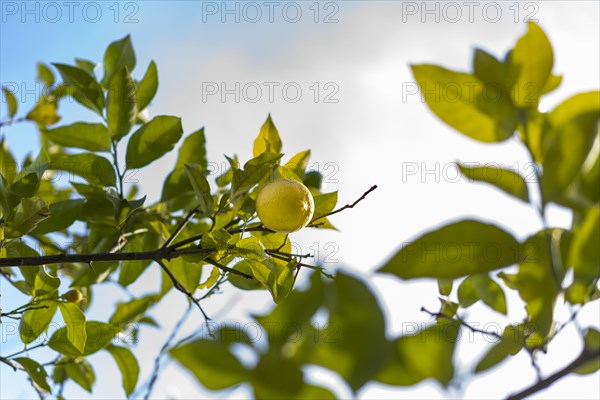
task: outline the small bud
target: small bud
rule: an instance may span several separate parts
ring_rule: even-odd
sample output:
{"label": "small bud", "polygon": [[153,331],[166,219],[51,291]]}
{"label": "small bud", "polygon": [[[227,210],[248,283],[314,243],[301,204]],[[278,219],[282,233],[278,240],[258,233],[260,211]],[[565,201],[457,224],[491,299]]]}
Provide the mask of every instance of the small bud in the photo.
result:
{"label": "small bud", "polygon": [[67,292],[60,297],[67,302],[74,303],[78,303],[83,300],[83,296],[81,292],[78,290],[74,289]]}

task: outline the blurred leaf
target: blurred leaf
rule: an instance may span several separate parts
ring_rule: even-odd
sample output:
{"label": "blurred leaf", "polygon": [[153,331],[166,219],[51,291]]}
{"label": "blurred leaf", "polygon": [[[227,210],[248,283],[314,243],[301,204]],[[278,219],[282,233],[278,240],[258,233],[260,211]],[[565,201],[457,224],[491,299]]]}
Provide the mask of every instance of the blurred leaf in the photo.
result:
{"label": "blurred leaf", "polygon": [[450,126],[469,137],[482,142],[497,142],[505,140],[512,136],[517,124],[516,111],[510,103],[509,99],[500,95],[493,97],[488,93],[484,91],[485,84],[472,74],[454,72],[435,65],[412,65],[412,70],[416,81],[420,87],[424,99],[433,113]]}
{"label": "blurred leaf", "polygon": [[137,322],[140,318],[144,316],[145,312],[159,300],[154,294],[140,298],[131,300],[130,301],[117,303],[116,309],[112,316],[110,317],[109,322],[114,325],[121,325],[133,322]]}
{"label": "blurred leaf", "polygon": [[427,233],[411,243],[405,244],[403,248],[390,259],[378,272],[391,273],[403,279],[430,277],[441,279],[452,279],[471,274],[490,271],[508,266],[518,261],[518,244],[512,236],[503,230],[495,226],[472,220],[463,220]]}
{"label": "blurred leaf", "polygon": [[69,94],[79,103],[97,113],[98,115],[103,116],[104,104],[104,97],[102,89],[93,77],[84,70],[80,68],[64,64],[52,63],[59,70]]}
{"label": "blurred leaf", "polygon": [[546,154],[542,165],[544,174],[542,178],[542,186],[545,202],[560,199],[581,169],[592,148],[595,139],[598,135],[598,121],[600,117],[600,92],[594,92],[580,93],[568,99],[555,108],[548,116],[550,127],[543,137]]}
{"label": "blurred leaf", "polygon": [[157,91],[158,87],[158,76],[157,67],[154,61],[151,61],[145,74],[138,86],[138,97],[139,101],[138,106],[138,111],[144,110],[150,103],[154,97]]}
{"label": "blurred leaf", "polygon": [[35,160],[23,167],[19,173],[15,178],[10,188],[10,191],[20,197],[24,197],[29,198],[35,195],[39,189],[42,177],[49,165],[49,159],[48,155],[44,149],[42,149]]}
{"label": "blurred leaf", "polygon": [[74,200],[68,200],[52,203],[49,208],[49,217],[39,223],[35,229],[30,233],[35,234],[44,234],[63,230],[71,226],[79,217],[84,205],[85,200],[81,199]]}
{"label": "blurred leaf", "polygon": [[181,137],[183,132],[180,118],[169,116],[157,116],[134,132],[128,143],[126,157],[127,168],[132,169],[144,167],[162,156],[171,150]]}
{"label": "blurred leaf", "polygon": [[243,170],[235,169],[233,175],[231,193],[231,201],[233,201],[249,190],[266,176],[280,160],[283,154],[279,153],[262,152],[259,156],[248,161],[244,166]]}
{"label": "blurred leaf", "polygon": [[545,338],[549,333],[552,326],[554,305],[559,289],[556,282],[546,234],[552,236],[552,232],[540,231],[535,235],[528,238],[522,245],[521,252],[525,257],[519,264],[519,271],[515,283],[521,297],[526,304],[526,310],[528,314],[528,318],[537,332],[528,339],[528,347],[538,347],[542,345]]}
{"label": "blurred leaf", "polygon": [[600,206],[597,204],[588,210],[582,222],[575,227],[573,240],[570,247],[569,258],[569,265],[573,266],[575,281],[580,282],[587,286],[600,277]]}
{"label": "blurred leaf", "polygon": [[109,346],[106,349],[114,358],[121,372],[122,376],[123,387],[127,396],[129,397],[135,389],[138,379],[140,370],[139,365],[135,357],[131,351],[125,347]]}
{"label": "blurred leaf", "polygon": [[[383,314],[375,297],[366,284],[359,280],[339,272],[330,288],[325,289],[326,297],[326,306],[329,311],[329,321],[328,325],[330,333],[326,340],[304,342],[309,348],[301,352],[308,351],[307,362],[319,365],[337,372],[350,386],[354,393],[377,374],[383,365],[389,347],[385,337],[385,324]],[[419,362],[424,362],[422,355]]]}
{"label": "blurred leaf", "polygon": [[58,305],[67,328],[67,339],[77,350],[83,353],[84,351],[87,337],[86,332],[86,320],[85,316],[77,304],[71,303],[59,302]]}
{"label": "blurred leaf", "polygon": [[12,359],[19,363],[25,370],[38,387],[47,392],[51,392],[51,389],[47,382],[47,374],[43,366],[37,362],[29,358],[21,357]]}
{"label": "blurred leaf", "polygon": [[508,355],[515,356],[525,345],[525,334],[522,326],[507,325],[500,340],[491,347],[484,357],[480,360],[475,369],[476,373],[482,372],[496,365],[505,359]]}
{"label": "blurred leaf", "polygon": [[453,280],[451,279],[439,279],[438,282],[438,286],[439,292],[441,295],[448,296],[450,295],[452,290],[453,284]]}
{"label": "blurred leaf", "polygon": [[37,66],[37,80],[44,83],[46,87],[46,88],[52,86],[55,82],[55,78],[54,74],[50,68],[45,64],[41,63],[38,63]]}
{"label": "blurred leaf", "polygon": [[299,393],[303,384],[303,373],[297,365],[285,359],[283,359],[273,352],[269,352],[261,357],[253,372],[251,381],[256,399],[291,399],[296,397]]}
{"label": "blurred leaf", "polygon": [[2,87],[6,99],[7,107],[7,112],[9,119],[12,119],[16,114],[18,110],[18,103],[16,98],[14,94],[8,89],[4,87]]}
{"label": "blurred leaf", "polygon": [[253,156],[256,157],[260,156],[263,152],[274,153],[281,153],[282,143],[278,131],[273,122],[269,113],[266,121],[262,126],[258,135],[254,142],[253,149]]}
{"label": "blurred leaf", "polygon": [[[211,271],[210,275],[206,280],[206,281],[200,283],[198,286],[199,289],[208,288],[209,288],[213,287],[221,276],[221,274],[219,268],[215,267],[213,267]],[[242,279],[244,279],[243,276]],[[250,279],[245,279],[248,280]]]}
{"label": "blurred leaf", "polygon": [[488,306],[498,312],[506,315],[507,311],[506,301],[504,293],[500,285],[493,280],[485,273],[469,275],[460,285],[458,289],[458,297],[461,307],[466,308],[470,306],[481,299]]}
{"label": "blurred leaf", "polygon": [[47,345],[52,349],[64,355],[73,357],[86,356],[94,353],[110,345],[111,341],[116,337],[119,332],[119,328],[111,324],[97,321],[87,321],[85,325],[85,334],[87,339],[85,343],[85,347],[83,353],[73,346],[71,342],[68,338],[67,327],[63,327],[54,332]]}
{"label": "blurred leaf", "polygon": [[113,140],[118,141],[128,134],[135,123],[138,110],[138,97],[137,88],[126,66],[114,74],[108,87],[107,102],[107,120],[111,135]]}
{"label": "blurred leaf", "polygon": [[78,153],[80,154],[65,155],[58,158],[49,166],[52,169],[62,170],[70,173],[69,180],[73,179],[72,174],[81,177],[91,184],[99,184],[103,186],[116,186],[116,175],[112,164],[105,158],[92,153]]}
{"label": "blurred leaf", "polygon": [[311,171],[313,170],[306,172],[306,173],[304,177],[303,182],[307,187],[317,189],[315,190],[320,190],[322,186],[323,177],[321,173],[317,171]]}
{"label": "blurred leaf", "polygon": [[472,167],[467,165],[459,164],[458,165],[461,171],[470,181],[478,181],[491,184],[508,194],[518,198],[526,202],[529,202],[529,198],[527,186],[525,180],[518,174],[508,169],[498,168],[490,166],[478,167]]}
{"label": "blurred leaf", "polygon": [[506,59],[517,76],[511,91],[514,104],[520,107],[526,108],[535,106],[539,100],[550,76],[553,64],[553,52],[552,47],[547,37],[542,29],[535,23],[530,21],[528,24],[528,32],[518,40],[514,48]]}
{"label": "blurred leaf", "polygon": [[444,319],[414,334],[401,336],[394,340],[386,354],[386,363],[376,376],[376,380],[387,385],[402,386],[412,386],[425,379],[432,378],[447,387],[454,376],[454,366],[452,360],[460,329],[460,325],[457,321]]}
{"label": "blurred leaf", "polygon": [[35,309],[30,310],[25,312],[19,323],[19,329],[20,337],[24,344],[28,344],[31,343],[46,331],[56,312],[58,306],[56,300],[43,300],[33,306]]}
{"label": "blurred leaf", "polygon": [[245,369],[237,358],[228,351],[228,347],[219,341],[208,340],[204,339],[199,339],[170,350],[170,355],[180,364],[196,377],[199,382],[205,387],[210,390],[221,390],[241,383],[249,378],[249,372]]}
{"label": "blurred leaf", "polygon": [[28,120],[34,121],[44,126],[47,125],[51,125],[56,123],[61,119],[57,112],[57,103],[53,101],[48,100],[46,97],[42,96],[36,105],[28,113],[25,118]]}
{"label": "blurred leaf", "polygon": [[187,175],[196,195],[196,197],[199,202],[199,208],[203,216],[208,216],[212,214],[213,200],[209,184],[204,175],[197,165],[189,164],[185,164],[185,168]]}
{"label": "blurred leaf", "polygon": [[123,67],[127,67],[128,71],[134,71],[136,60],[135,54],[129,34],[123,38],[117,41],[112,42],[108,47],[105,52],[103,65],[104,69],[104,75],[102,80],[102,84],[104,87],[108,87],[113,75],[117,74]]}
{"label": "blurred leaf", "polygon": [[75,58],[75,65],[86,72],[91,76],[95,78],[94,70],[96,66],[94,62],[84,59],[79,58]]}
{"label": "blurred leaf", "polygon": [[100,123],[93,123],[77,122],[72,124],[59,127],[52,129],[43,129],[42,131],[45,137],[62,146],[80,148],[92,151],[110,151],[110,137],[106,126]]}
{"label": "blurred leaf", "polygon": [[92,394],[92,387],[95,382],[96,377],[93,369],[91,365],[85,359],[79,358],[67,363],[63,366],[66,376],[71,379],[88,392]]}
{"label": "blurred leaf", "polygon": [[4,229],[4,234],[6,238],[15,238],[20,237],[32,231],[38,224],[49,216],[49,210],[47,204],[42,200],[38,198],[24,198],[17,207],[12,218],[6,222]]}

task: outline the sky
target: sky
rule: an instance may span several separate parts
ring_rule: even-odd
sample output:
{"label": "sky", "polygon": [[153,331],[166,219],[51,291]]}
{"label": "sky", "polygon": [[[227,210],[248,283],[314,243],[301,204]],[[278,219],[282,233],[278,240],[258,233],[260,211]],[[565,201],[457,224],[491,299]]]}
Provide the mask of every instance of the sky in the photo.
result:
{"label": "sky", "polygon": [[[1,0],[0,77],[3,86],[16,85],[22,111],[35,102],[35,65],[38,61],[69,63],[77,56],[101,62],[107,44],[130,33],[138,59],[133,77],[141,78],[151,59],[156,61],[159,72],[159,92],[149,108],[149,115],[180,115],[186,134],[205,126],[209,161],[224,166],[225,155],[237,154],[242,161],[251,158],[253,140],[269,112],[279,130],[286,159],[303,150],[312,149],[310,166],[324,174],[326,191],[339,190],[340,205],[353,201],[374,183],[380,187],[357,207],[331,218],[340,231],[302,231],[291,238],[302,252],[317,252],[329,270],[348,270],[367,279],[385,310],[390,333],[400,333],[406,323],[426,323],[429,318],[420,311],[421,306],[437,308],[437,285],[428,281],[403,281],[373,274],[400,246],[427,230],[466,217],[495,223],[521,239],[540,229],[540,221],[532,208],[493,189],[457,178],[454,162],[498,163],[526,176],[532,174],[526,152],[515,140],[487,146],[460,135],[435,118],[415,91],[409,64],[431,63],[462,71],[470,68],[472,52],[477,46],[501,57],[526,30],[526,18],[537,19],[554,46],[554,72],[565,75],[561,86],[540,104],[547,111],[572,94],[600,87],[600,4],[594,1],[420,2],[380,1],[232,2],[166,1],[26,2]],[[498,398],[535,381],[528,357],[524,354],[448,393],[429,380],[407,390],[371,384],[359,391],[359,398]],[[237,398],[250,395],[245,386],[226,393],[205,392],[186,372],[167,361],[153,394],[158,398]],[[230,292],[207,301],[206,310],[222,321],[248,321],[249,312],[264,312],[271,304],[268,294]],[[127,184],[137,182],[151,203],[159,198],[163,179],[176,161],[174,151],[129,178]],[[567,377],[537,398],[599,398],[598,373],[585,377]],[[123,397],[119,379],[115,379],[113,360],[102,352],[92,358],[97,374],[94,396],[105,398]],[[135,352],[142,368],[141,379],[148,376],[154,356],[170,332],[143,327]],[[568,330],[540,360],[545,375],[555,371],[580,351],[571,347],[576,331]],[[32,124],[18,124],[2,131],[13,151],[21,157],[38,149],[38,135]],[[466,319],[480,324],[518,322],[525,314],[517,295],[508,295],[510,320],[476,305],[470,309]],[[3,398],[27,398],[34,395],[23,375],[2,366],[0,372]],[[150,313],[166,327],[173,326],[185,309],[186,300],[176,292]],[[90,312],[93,318],[108,318],[114,301],[125,300],[128,295],[110,285],[102,285]],[[458,350],[460,364],[468,367],[490,344],[478,336],[464,341]],[[316,368],[306,371],[315,382],[323,382],[342,398],[351,394],[332,374]],[[153,265],[130,289],[135,294],[147,293],[158,288],[159,273]],[[96,116],[76,104],[66,104],[60,109],[65,124],[80,119],[96,122]],[[597,301],[578,316],[581,326],[600,326],[600,309]],[[572,216],[562,208],[549,208],[550,224],[568,228]],[[21,304],[18,292],[2,284],[3,307]],[[18,351],[18,341],[1,338],[2,354]],[[196,315],[184,325],[182,336],[197,329],[200,322]],[[75,397],[85,395],[76,385],[69,385],[66,394]],[[568,319],[568,308],[559,304],[556,316],[560,320]],[[6,120],[5,104],[1,105],[0,120]]]}

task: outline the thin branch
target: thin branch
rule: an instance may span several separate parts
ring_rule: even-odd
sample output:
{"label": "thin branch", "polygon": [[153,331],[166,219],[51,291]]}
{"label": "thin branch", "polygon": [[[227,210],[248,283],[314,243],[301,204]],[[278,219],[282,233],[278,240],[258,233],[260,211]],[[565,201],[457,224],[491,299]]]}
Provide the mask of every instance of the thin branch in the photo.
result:
{"label": "thin branch", "polygon": [[428,311],[425,307],[421,307],[421,311],[426,313],[433,317],[440,318],[457,321],[461,326],[468,328],[471,332],[476,333],[480,333],[486,335],[492,336],[497,339],[501,339],[500,335],[494,332],[482,330],[474,327],[465,322],[461,319],[457,318],[454,318],[443,313],[434,312]]}
{"label": "thin branch", "polygon": [[198,211],[198,207],[194,207],[196,208],[190,210],[184,218],[182,222],[177,226],[175,230],[162,246],[162,249],[166,249],[181,232],[190,221],[193,217]]}
{"label": "thin branch", "polygon": [[176,324],[173,330],[161,348],[159,352],[154,361],[154,366],[152,374],[148,383],[144,400],[148,400],[159,375],[160,367],[160,363],[163,356],[166,350],[171,344],[171,343],[175,338],[183,324],[187,319],[190,313],[191,309],[191,305],[189,306]]}
{"label": "thin branch", "polygon": [[214,260],[210,258],[206,258],[204,261],[226,272],[232,273],[246,278],[249,279],[253,279],[253,276],[242,272],[238,270],[233,269],[221,264]]}
{"label": "thin branch", "polygon": [[26,121],[26,119],[25,117],[21,117],[19,118],[15,118],[0,122],[0,127],[5,127],[10,126],[14,124],[19,123]]}
{"label": "thin branch", "polygon": [[4,363],[9,366],[15,371],[22,368],[19,367],[19,365],[12,361],[7,358],[0,356],[0,362]]}
{"label": "thin branch", "polygon": [[313,227],[317,225],[314,225],[315,221],[319,220],[338,213],[346,209],[350,209],[353,208],[360,202],[366,198],[366,196],[376,189],[377,189],[377,185],[373,185],[370,189],[365,192],[362,196],[353,203],[351,204],[347,204],[344,206],[336,210],[330,212],[322,216],[320,216],[314,219],[310,222],[308,226]]}
{"label": "thin branch", "polygon": [[552,385],[553,383],[576,370],[580,367],[590,362],[600,358],[600,349],[593,352],[586,351],[584,350],[581,355],[567,366],[546,378],[541,380],[527,389],[507,397],[507,400],[520,400],[546,389]]}
{"label": "thin branch", "polygon": [[48,344],[46,343],[41,343],[39,344],[29,348],[26,348],[22,350],[5,357],[5,358],[9,359],[21,354],[25,353],[32,350],[42,347],[44,347]]}
{"label": "thin branch", "polygon": [[210,321],[210,318],[206,314],[200,304],[199,300],[195,299],[192,293],[185,288],[177,279],[167,266],[166,266],[162,260],[158,259],[154,261],[156,261],[170,278],[172,282],[174,287],[179,291],[185,294],[191,302],[195,304],[201,312],[206,322]]}

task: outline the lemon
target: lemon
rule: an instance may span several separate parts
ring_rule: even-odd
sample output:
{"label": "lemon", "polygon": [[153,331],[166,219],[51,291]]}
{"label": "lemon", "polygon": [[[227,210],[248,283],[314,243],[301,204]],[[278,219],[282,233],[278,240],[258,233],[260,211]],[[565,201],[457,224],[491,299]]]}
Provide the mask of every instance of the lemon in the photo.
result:
{"label": "lemon", "polygon": [[80,291],[76,289],[72,289],[62,295],[61,298],[67,302],[74,303],[78,303],[83,300],[83,296],[81,292]]}
{"label": "lemon", "polygon": [[256,199],[256,211],[263,225],[272,230],[278,232],[288,233],[298,231],[307,225],[310,221],[314,212],[314,200],[309,190],[301,183],[295,180],[290,179],[280,178],[269,183],[260,190]]}

